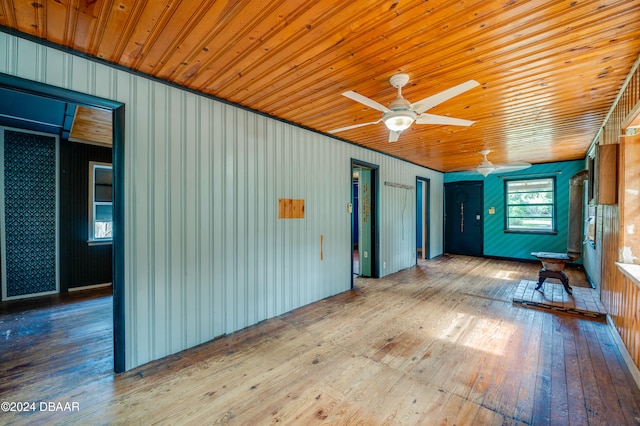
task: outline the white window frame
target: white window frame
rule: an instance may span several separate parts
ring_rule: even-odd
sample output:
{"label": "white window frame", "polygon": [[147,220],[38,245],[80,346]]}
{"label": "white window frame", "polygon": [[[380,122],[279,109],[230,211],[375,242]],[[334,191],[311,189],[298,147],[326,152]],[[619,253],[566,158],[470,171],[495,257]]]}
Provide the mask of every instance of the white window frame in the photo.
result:
{"label": "white window frame", "polygon": [[113,168],[111,163],[89,161],[89,183],[88,187],[89,191],[88,202],[88,245],[112,244],[113,239],[112,237],[104,238],[97,238],[95,235],[95,223],[96,205],[113,205],[113,200],[110,202],[95,202],[95,173],[96,169],[110,169],[113,173]]}

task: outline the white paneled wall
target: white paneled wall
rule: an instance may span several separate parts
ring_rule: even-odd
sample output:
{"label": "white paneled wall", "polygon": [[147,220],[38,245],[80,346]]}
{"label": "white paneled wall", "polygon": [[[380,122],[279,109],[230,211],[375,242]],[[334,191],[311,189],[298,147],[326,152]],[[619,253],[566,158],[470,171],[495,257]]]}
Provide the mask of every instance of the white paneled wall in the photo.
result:
{"label": "white paneled wall", "polygon": [[[351,158],[380,166],[380,262],[387,262],[380,274],[386,275],[415,265],[415,191],[383,185],[385,181],[415,186],[416,175],[431,179],[431,256],[442,254],[442,175],[350,144],[121,70],[2,33],[0,37],[0,72],[121,102],[126,104],[125,155],[125,303],[126,369],[132,368],[351,288],[350,216],[347,210],[351,192]],[[305,218],[285,220],[277,218],[278,198],[305,199]],[[320,257],[320,235],[324,235],[323,261]]]}

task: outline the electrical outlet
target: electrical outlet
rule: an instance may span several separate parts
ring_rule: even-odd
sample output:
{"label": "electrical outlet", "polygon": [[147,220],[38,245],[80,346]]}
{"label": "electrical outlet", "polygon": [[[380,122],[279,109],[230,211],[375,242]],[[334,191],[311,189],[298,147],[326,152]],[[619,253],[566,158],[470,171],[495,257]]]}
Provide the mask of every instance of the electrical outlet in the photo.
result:
{"label": "electrical outlet", "polygon": [[386,269],[387,265],[386,262],[387,261],[383,262],[383,269]]}
{"label": "electrical outlet", "polygon": [[366,258],[368,258],[368,252],[366,251],[363,252],[363,257]]}

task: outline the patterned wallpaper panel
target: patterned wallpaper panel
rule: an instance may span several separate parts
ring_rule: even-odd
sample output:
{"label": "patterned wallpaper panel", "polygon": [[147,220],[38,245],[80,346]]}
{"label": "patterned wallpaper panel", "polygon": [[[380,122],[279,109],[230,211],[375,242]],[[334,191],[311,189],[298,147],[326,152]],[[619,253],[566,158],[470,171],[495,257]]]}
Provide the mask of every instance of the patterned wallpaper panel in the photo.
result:
{"label": "patterned wallpaper panel", "polygon": [[53,291],[57,291],[56,276],[56,141],[54,137],[4,130],[4,172],[6,251],[6,276],[7,296],[11,297]]}

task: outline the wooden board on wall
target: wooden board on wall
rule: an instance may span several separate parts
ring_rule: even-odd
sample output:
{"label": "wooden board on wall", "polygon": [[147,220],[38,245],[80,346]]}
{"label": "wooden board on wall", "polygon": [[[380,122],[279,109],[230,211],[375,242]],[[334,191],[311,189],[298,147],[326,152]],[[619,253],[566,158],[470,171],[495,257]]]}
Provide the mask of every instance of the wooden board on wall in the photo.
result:
{"label": "wooden board on wall", "polygon": [[598,186],[598,203],[601,204],[612,205],[617,203],[617,196],[618,188],[617,184],[618,146],[617,144],[599,145]]}
{"label": "wooden board on wall", "polygon": [[283,219],[295,219],[304,218],[304,199],[291,199],[279,198],[278,203],[278,218]]}

